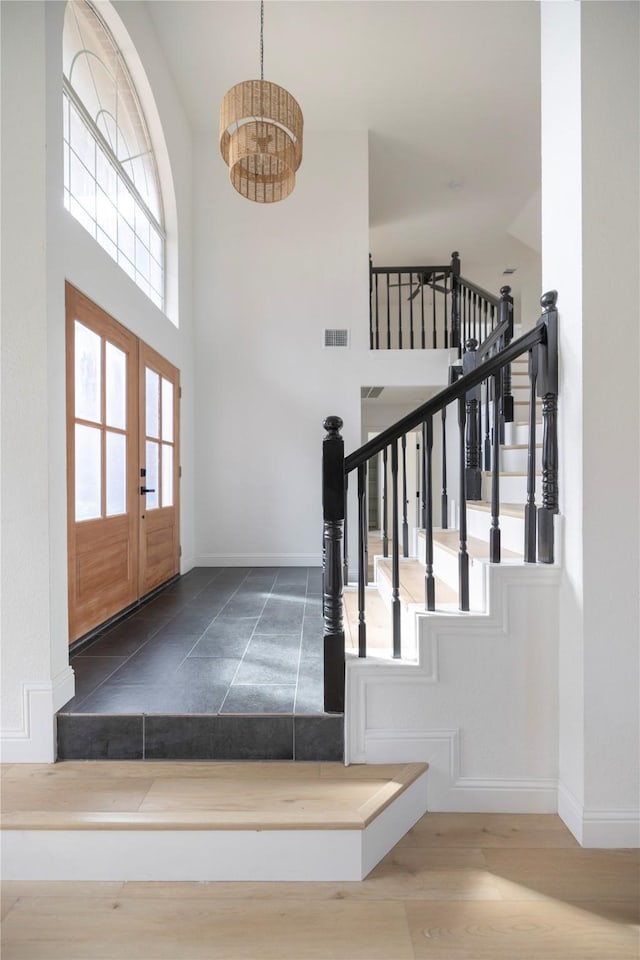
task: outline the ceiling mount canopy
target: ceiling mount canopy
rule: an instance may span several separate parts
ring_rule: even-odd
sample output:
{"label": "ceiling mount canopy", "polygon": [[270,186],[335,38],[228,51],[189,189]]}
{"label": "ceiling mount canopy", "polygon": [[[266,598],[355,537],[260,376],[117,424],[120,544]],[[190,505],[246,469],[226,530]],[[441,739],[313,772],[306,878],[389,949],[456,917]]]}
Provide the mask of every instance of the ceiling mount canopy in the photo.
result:
{"label": "ceiling mount canopy", "polygon": [[224,96],[220,111],[220,151],[230,170],[231,183],[243,197],[261,203],[275,202],[286,198],[295,187],[295,174],[302,160],[303,115],[300,106],[291,94],[276,84],[264,80],[263,53],[264,2],[260,2],[260,80],[249,80],[236,84]]}

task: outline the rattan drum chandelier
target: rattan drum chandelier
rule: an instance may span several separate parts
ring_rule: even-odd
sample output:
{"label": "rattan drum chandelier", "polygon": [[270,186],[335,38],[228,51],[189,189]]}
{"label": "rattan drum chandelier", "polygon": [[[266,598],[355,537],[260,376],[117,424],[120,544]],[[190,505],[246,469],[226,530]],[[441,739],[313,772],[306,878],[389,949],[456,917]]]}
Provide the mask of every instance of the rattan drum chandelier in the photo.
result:
{"label": "rattan drum chandelier", "polygon": [[225,94],[220,111],[220,151],[230,170],[230,179],[233,186],[244,198],[260,203],[276,202],[285,198],[294,190],[295,174],[302,162],[303,115],[299,104],[284,88],[264,80],[263,62],[264,4],[261,0],[260,9],[260,80],[250,80],[236,84]]}

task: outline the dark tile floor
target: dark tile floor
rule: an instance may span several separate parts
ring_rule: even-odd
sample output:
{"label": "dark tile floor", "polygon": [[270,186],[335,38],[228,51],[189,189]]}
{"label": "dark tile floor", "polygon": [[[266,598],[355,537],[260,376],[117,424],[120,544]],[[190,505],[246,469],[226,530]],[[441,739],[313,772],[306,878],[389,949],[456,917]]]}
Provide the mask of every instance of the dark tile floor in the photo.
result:
{"label": "dark tile floor", "polygon": [[323,715],[323,625],[321,607],[321,570],[317,568],[195,568],[124,620],[97,636],[70,658],[76,677],[76,695],[58,714],[58,758],[280,759],[337,759],[342,753],[342,717]]}

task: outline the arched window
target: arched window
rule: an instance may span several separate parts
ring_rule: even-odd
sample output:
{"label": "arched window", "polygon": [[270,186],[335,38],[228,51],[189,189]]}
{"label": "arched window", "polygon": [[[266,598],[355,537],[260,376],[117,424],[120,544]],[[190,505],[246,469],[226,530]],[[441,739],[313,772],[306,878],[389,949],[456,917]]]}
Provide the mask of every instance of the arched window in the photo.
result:
{"label": "arched window", "polygon": [[85,0],[67,0],[63,33],[64,205],[159,308],[165,309],[165,236],[162,200],[155,158],[144,116],[127,67],[111,33],[93,6]]}

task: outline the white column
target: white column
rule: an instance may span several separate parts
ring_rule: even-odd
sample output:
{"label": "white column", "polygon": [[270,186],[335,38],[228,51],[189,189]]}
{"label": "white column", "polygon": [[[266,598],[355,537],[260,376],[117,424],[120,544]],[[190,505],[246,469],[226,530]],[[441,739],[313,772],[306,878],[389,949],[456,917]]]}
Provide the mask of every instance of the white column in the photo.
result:
{"label": "white column", "polygon": [[562,1],[542,3],[542,234],[543,288],[559,290],[561,375],[559,404],[561,513],[563,518],[563,578],[560,607],[559,718],[559,811],[573,832],[585,846],[638,844],[640,764],[638,697],[639,547],[638,327],[639,307],[639,31],[638,4],[629,2],[594,2],[583,4]]}

